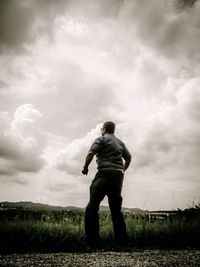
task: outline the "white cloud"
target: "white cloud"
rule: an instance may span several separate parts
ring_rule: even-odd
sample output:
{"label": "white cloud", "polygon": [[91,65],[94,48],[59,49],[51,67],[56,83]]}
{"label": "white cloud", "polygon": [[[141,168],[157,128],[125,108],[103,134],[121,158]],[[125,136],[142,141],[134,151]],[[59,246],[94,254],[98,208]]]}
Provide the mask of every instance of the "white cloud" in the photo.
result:
{"label": "white cloud", "polygon": [[99,136],[100,130],[101,125],[100,124],[96,126],[96,128],[91,130],[87,135],[82,138],[76,139],[74,140],[66,146],[63,150],[59,151],[56,157],[55,161],[55,165],[58,169],[62,170],[71,175],[74,175],[79,176],[82,170],[83,164],[84,166],[85,157],[93,141]]}
{"label": "white cloud", "polygon": [[13,120],[9,119],[7,113],[3,112],[0,114],[6,118],[6,122],[1,129],[0,149],[1,165],[1,174],[16,174],[19,172],[36,172],[40,170],[44,164],[44,161],[41,157],[44,141],[43,135],[37,125],[36,120],[41,115],[31,104],[26,104],[19,107],[16,111]]}

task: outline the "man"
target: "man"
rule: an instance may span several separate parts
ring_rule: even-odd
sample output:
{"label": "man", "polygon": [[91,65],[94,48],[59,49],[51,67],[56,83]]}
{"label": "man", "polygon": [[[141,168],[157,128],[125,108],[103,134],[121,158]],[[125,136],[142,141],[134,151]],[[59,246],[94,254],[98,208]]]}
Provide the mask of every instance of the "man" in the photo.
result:
{"label": "man", "polygon": [[107,196],[112,218],[114,233],[114,238],[117,243],[126,245],[127,239],[126,227],[123,215],[121,211],[122,201],[121,193],[124,175],[124,171],[126,171],[131,161],[131,155],[123,142],[114,135],[115,129],[115,124],[109,121],[104,123],[103,127],[101,130],[102,136],[96,139],[92,145],[86,157],[85,164],[81,174],[88,175],[88,167],[95,154],[97,159],[98,170],[90,187],[90,199],[85,212],[85,223],[86,241],[89,246],[97,246],[99,242],[99,219],[98,212],[100,203],[107,194]]}

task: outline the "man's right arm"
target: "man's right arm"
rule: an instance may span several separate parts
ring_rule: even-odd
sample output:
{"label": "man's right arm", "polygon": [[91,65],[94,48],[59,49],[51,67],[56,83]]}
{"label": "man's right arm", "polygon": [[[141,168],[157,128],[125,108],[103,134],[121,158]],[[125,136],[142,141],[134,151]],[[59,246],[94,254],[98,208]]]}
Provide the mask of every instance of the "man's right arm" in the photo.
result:
{"label": "man's right arm", "polygon": [[88,173],[88,167],[91,162],[93,159],[94,155],[96,155],[99,151],[102,145],[102,138],[100,137],[101,138],[97,138],[92,145],[87,155],[85,160],[85,164],[82,171],[82,174],[87,175]]}
{"label": "man's right arm", "polygon": [[92,151],[89,151],[87,155],[85,160],[85,164],[82,171],[82,174],[87,175],[88,173],[88,167],[92,160],[93,160],[94,154]]}

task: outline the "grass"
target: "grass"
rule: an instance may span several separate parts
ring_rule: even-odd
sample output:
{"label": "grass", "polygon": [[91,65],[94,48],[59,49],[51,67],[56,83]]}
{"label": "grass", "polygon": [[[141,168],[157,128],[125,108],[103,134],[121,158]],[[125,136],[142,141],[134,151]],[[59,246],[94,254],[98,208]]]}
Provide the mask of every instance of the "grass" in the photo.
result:
{"label": "grass", "polygon": [[18,252],[31,251],[58,251],[67,250],[71,251],[75,249],[79,249],[83,238],[83,230],[81,225],[75,225],[63,223],[53,223],[31,222],[26,222],[20,221],[18,222],[9,222],[0,224],[0,236],[1,238],[0,251],[4,252],[8,251],[9,252],[14,251]]}
{"label": "grass", "polygon": [[[84,233],[84,215],[79,215],[78,219],[73,214],[73,217],[68,216],[67,218],[51,219],[45,222],[40,220],[36,221],[30,219],[28,220],[19,220],[15,221],[9,220],[0,221],[0,253],[21,252],[51,252],[66,251],[70,252],[77,251],[83,252],[85,248]],[[150,222],[145,218],[135,218],[130,215],[126,215],[125,217],[130,244],[132,247],[145,248],[199,248],[200,232],[200,217],[199,215],[189,219],[182,217],[177,217],[170,221],[169,220]],[[112,223],[110,215],[104,214],[100,214],[100,233],[103,247],[107,249],[114,249]]]}
{"label": "grass", "polygon": [[193,247],[195,248],[200,246],[199,242],[200,236],[200,218],[196,218],[191,221],[185,221],[179,218],[175,218],[171,221],[156,221],[152,223],[142,220],[134,222],[133,220],[127,220],[127,228],[128,234],[132,243],[139,246],[155,248],[184,248]]}

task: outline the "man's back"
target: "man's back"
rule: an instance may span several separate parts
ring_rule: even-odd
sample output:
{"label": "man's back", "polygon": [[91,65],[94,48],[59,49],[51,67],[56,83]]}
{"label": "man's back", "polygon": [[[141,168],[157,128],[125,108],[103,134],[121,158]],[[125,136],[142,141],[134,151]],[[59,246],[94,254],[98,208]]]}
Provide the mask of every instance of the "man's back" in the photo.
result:
{"label": "man's back", "polygon": [[130,158],[131,156],[124,143],[113,134],[109,134],[105,133],[102,137],[97,138],[93,144],[92,145],[90,149],[94,154],[96,154],[97,159],[98,169],[113,169],[111,170],[120,169],[124,170],[123,158],[126,160]]}

